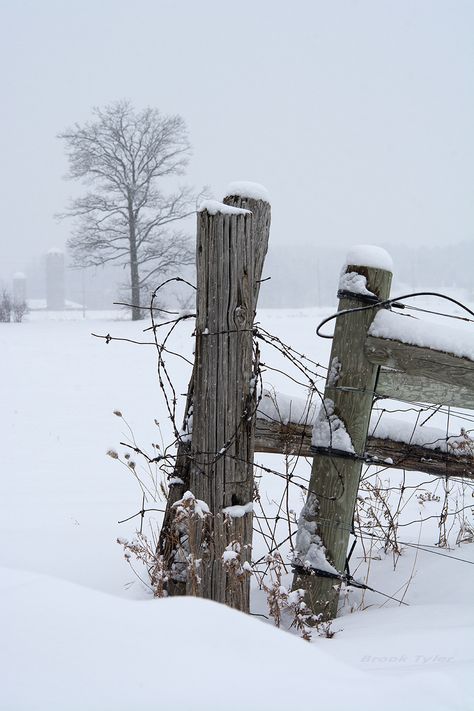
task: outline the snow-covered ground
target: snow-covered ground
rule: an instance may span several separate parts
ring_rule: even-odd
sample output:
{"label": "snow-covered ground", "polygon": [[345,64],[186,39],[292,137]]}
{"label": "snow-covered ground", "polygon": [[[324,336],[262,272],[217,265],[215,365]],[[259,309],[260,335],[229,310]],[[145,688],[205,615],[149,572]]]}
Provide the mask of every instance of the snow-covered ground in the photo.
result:
{"label": "snow-covered ground", "polygon": [[[474,708],[474,693],[471,680],[474,657],[474,544],[463,544],[450,550],[436,548],[437,518],[401,529],[400,540],[425,546],[421,549],[405,546],[394,571],[393,557],[378,550],[368,569],[358,547],[352,558],[352,573],[372,587],[409,603],[404,607],[373,592],[349,591],[343,613],[331,626],[336,635],[331,639],[315,636],[310,644],[258,617],[249,617],[209,602],[192,599],[155,599],[127,566],[116,537],[132,538],[138,519],[117,524],[141,508],[140,491],[130,472],[105,454],[130,436],[123,420],[112,415],[118,407],[144,449],[170,435],[157,380],[154,347],[101,341],[90,336],[91,332],[148,341],[142,327],[113,314],[83,320],[77,311],[72,318],[47,319],[33,313],[23,324],[0,324],[0,413],[3,448],[0,499],[0,651],[0,709],[30,711],[76,710],[119,711],[145,707],[189,709],[267,709],[310,708],[397,709],[464,710]],[[326,366],[331,342],[315,338],[315,328],[328,309],[259,312],[261,325]],[[404,522],[439,513],[440,503],[412,498],[404,511]],[[266,474],[261,481],[261,496],[270,511],[281,490],[281,482]],[[191,325],[185,322],[178,331],[172,348],[188,356],[192,352]],[[186,391],[189,372],[181,360],[167,362],[180,394]],[[277,373],[266,371],[265,381],[288,393],[292,385]],[[254,587],[253,612],[267,614],[265,595]],[[277,455],[258,455],[258,461],[281,467]],[[255,558],[266,553],[261,539],[255,539]],[[264,348],[263,360],[278,365],[277,358]],[[407,473],[409,484],[429,478]],[[472,488],[458,494],[470,505]],[[381,478],[397,481],[398,473],[382,473]],[[307,474],[309,465],[301,460],[297,472]],[[304,499],[296,492],[293,507],[300,508]]]}

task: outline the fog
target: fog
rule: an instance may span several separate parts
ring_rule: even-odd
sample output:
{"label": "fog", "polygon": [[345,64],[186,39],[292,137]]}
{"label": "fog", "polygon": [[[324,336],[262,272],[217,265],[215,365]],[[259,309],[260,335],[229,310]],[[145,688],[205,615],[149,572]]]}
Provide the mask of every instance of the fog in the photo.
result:
{"label": "fog", "polygon": [[[6,285],[18,269],[27,274],[30,296],[41,297],[43,254],[52,247],[64,248],[72,224],[53,219],[79,188],[63,180],[67,167],[62,146],[55,136],[68,125],[89,119],[91,108],[127,97],[138,110],[148,105],[184,116],[194,152],[185,180],[199,188],[206,184],[218,199],[231,180],[252,180],[265,184],[272,198],[272,233],[266,275],[273,277],[262,290],[263,305],[308,305],[331,301],[339,265],[348,246],[361,242],[379,244],[392,251],[399,281],[415,287],[427,284],[469,286],[473,252],[474,124],[474,5],[469,2],[298,2],[135,2],[82,0],[67,2],[8,1],[1,4],[1,157],[2,226],[0,248],[0,277]],[[81,302],[85,282],[90,307],[116,299],[123,271],[107,271],[103,276],[68,274],[68,297]]]}

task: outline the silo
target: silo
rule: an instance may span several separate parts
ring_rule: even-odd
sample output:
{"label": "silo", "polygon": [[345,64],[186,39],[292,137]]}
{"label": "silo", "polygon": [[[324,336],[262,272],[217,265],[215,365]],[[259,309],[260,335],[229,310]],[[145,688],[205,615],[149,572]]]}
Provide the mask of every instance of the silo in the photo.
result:
{"label": "silo", "polygon": [[12,280],[13,292],[13,304],[22,304],[26,303],[26,275],[21,272],[16,272],[13,276]]}
{"label": "silo", "polygon": [[65,276],[64,253],[58,249],[50,249],[46,255],[46,284],[47,310],[62,310],[65,306]]}

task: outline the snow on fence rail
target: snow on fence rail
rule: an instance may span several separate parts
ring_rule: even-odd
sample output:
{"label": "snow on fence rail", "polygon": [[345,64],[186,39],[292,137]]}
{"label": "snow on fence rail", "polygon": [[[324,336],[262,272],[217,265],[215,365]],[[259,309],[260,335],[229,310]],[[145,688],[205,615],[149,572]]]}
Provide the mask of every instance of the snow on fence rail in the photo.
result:
{"label": "snow on fence rail", "polygon": [[[411,424],[396,418],[387,416],[382,419],[372,413],[365,450],[365,462],[369,464],[420,472],[441,477],[461,477],[474,480],[474,441],[465,432],[448,434],[442,429]],[[255,452],[313,457],[312,438],[313,424],[319,407],[314,402],[310,405],[302,398],[293,397],[274,391],[265,390],[257,412],[255,436]],[[380,387],[377,383],[376,391],[380,395]],[[397,398],[393,393],[385,397]],[[430,399],[423,393],[425,401]]]}

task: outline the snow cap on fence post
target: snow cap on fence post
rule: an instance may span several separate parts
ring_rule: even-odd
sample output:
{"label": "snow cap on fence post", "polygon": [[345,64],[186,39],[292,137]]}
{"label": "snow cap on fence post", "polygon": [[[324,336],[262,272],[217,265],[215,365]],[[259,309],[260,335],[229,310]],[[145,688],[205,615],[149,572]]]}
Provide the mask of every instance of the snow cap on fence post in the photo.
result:
{"label": "snow cap on fence post", "polygon": [[348,250],[343,269],[349,265],[362,266],[385,270],[393,273],[393,260],[389,253],[384,249],[378,246],[372,245],[367,245],[363,244],[354,246]]}
{"label": "snow cap on fence post", "polygon": [[225,194],[226,197],[233,196],[244,198],[248,198],[256,200],[261,200],[270,204],[270,199],[268,190],[262,185],[258,183],[247,181],[236,181],[229,184]]}

